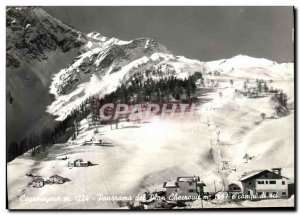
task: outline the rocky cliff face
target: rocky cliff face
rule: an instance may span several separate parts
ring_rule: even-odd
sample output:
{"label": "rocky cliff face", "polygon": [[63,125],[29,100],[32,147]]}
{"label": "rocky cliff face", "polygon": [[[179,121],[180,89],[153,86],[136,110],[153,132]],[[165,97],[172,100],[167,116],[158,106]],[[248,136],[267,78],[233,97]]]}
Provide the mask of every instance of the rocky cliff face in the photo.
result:
{"label": "rocky cliff face", "polygon": [[54,18],[41,8],[37,7],[8,7],[6,11],[6,25],[7,55],[7,67],[12,67],[16,68],[20,66],[22,62],[31,63],[33,59],[39,61],[47,59],[49,55],[55,51],[60,50],[63,52],[69,51],[73,48],[77,48],[84,44],[86,40],[83,34],[75,30],[58,20]]}
{"label": "rocky cliff face", "polygon": [[53,121],[52,117],[45,113],[46,107],[53,101],[49,94],[49,88],[52,76],[62,68],[67,66],[79,52],[82,45],[86,43],[86,36],[54,18],[39,7],[7,7],[6,12],[6,86],[7,101],[6,103],[7,125],[7,142],[18,141],[27,133],[34,130],[38,133],[40,128],[51,125]]}

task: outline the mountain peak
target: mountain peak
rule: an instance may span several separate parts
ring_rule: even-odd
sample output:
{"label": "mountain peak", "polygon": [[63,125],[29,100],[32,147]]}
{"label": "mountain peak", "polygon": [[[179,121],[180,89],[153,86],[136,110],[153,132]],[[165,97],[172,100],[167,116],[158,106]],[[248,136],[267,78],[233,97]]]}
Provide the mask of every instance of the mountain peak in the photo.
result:
{"label": "mountain peak", "polygon": [[101,40],[99,41],[104,42],[108,40],[108,38],[104,36],[97,32],[92,32],[90,33],[89,34],[88,32],[87,37],[97,40]]}
{"label": "mountain peak", "polygon": [[239,54],[241,55],[237,55],[227,60],[236,61],[237,61],[243,64],[249,64],[253,65],[262,64],[264,65],[269,64],[275,64],[277,63],[270,60],[263,58],[257,58],[245,55]]}

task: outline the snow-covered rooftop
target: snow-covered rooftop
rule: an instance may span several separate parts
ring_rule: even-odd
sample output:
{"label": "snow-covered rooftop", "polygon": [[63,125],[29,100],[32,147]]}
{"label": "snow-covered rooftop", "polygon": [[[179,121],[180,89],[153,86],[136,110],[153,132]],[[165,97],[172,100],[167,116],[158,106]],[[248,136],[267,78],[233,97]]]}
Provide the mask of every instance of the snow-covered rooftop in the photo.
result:
{"label": "snow-covered rooftop", "polygon": [[254,170],[249,172],[243,173],[245,174],[241,177],[240,181],[243,181],[248,179],[263,172],[270,172],[275,174],[283,178],[287,178],[274,172],[269,170]]}
{"label": "snow-covered rooftop", "polygon": [[167,181],[169,182],[165,182],[163,186],[165,188],[178,188],[179,187],[177,182],[173,181]]}
{"label": "snow-covered rooftop", "polygon": [[199,181],[200,180],[199,176],[188,176],[184,177],[178,177],[177,180],[179,182],[192,182]]}
{"label": "snow-covered rooftop", "polygon": [[266,171],[264,170],[251,170],[253,171],[246,172],[244,173],[240,180],[241,181],[245,180],[262,172],[262,171]]}
{"label": "snow-covered rooftop", "polygon": [[34,182],[37,182],[44,181],[44,179],[39,177],[39,178],[34,179]]}

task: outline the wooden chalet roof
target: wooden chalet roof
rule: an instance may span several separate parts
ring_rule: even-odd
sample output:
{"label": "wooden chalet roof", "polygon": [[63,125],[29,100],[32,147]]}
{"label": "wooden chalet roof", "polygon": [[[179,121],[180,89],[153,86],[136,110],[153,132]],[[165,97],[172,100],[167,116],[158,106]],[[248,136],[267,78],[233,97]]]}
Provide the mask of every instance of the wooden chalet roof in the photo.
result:
{"label": "wooden chalet roof", "polygon": [[283,178],[289,179],[288,178],[273,172],[269,170],[252,170],[254,171],[246,172],[240,179],[241,182],[250,180],[254,178],[257,178],[264,174],[269,173],[271,173],[274,177],[274,179],[278,179]]}

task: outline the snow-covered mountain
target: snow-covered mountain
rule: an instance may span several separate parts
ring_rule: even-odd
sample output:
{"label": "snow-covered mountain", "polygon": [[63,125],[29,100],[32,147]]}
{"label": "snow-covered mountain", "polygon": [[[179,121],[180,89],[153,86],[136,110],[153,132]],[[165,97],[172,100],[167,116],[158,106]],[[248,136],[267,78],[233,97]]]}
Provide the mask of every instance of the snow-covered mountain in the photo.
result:
{"label": "snow-covered mountain", "polygon": [[90,96],[97,94],[104,95],[114,91],[120,84],[124,83],[136,73],[140,73],[146,76],[145,71],[149,71],[152,78],[163,78],[172,75],[182,78],[186,77],[196,71],[203,71],[202,67],[203,63],[197,60],[191,60],[181,56],[175,56],[163,45],[151,38],[140,38],[129,41],[125,41],[115,38],[108,38],[95,31],[87,35],[88,41],[82,50],[81,54],[74,59],[73,63],[66,68],[62,70],[54,76],[50,89],[50,93],[54,94],[56,99],[48,108],[48,112],[54,115],[59,116],[58,120],[62,120],[77,106]]}
{"label": "snow-covered mountain", "polygon": [[256,78],[256,77],[264,79],[277,78],[293,78],[293,67],[294,67],[293,63],[282,63],[280,64],[276,62],[263,58],[257,58],[251,57],[244,55],[238,55],[228,59],[223,59],[214,61],[206,62],[204,67],[205,67],[207,73],[213,75],[220,75],[232,77],[250,78]]}
{"label": "snow-covered mountain", "polygon": [[125,83],[136,73],[140,73],[146,75],[145,71],[159,71],[159,76],[155,77],[155,72],[151,73],[153,78],[162,78],[172,75],[180,78],[184,78],[198,71],[208,77],[219,76],[225,78],[236,78],[285,79],[289,79],[293,78],[293,63],[285,63],[279,64],[273,61],[241,55],[235,56],[231,58],[208,62],[204,62],[188,59],[182,56],[175,56],[162,45],[150,38],[142,38],[129,41],[122,41],[116,38],[110,39],[98,33],[94,32],[87,35],[88,40],[87,44],[83,47],[84,52],[79,55],[70,66],[57,73],[53,79],[50,89],[51,94],[55,95],[55,101],[48,107],[47,111],[53,115],[58,116],[57,120],[63,120],[73,109],[81,104],[86,99],[90,96],[97,94],[104,95],[114,91],[120,84]]}

